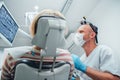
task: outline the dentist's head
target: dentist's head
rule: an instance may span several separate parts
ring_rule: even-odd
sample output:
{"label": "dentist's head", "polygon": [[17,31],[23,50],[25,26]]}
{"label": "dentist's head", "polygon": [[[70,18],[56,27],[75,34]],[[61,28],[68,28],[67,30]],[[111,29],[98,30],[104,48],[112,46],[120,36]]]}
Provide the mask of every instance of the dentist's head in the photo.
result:
{"label": "dentist's head", "polygon": [[84,41],[84,45],[83,43],[82,47],[87,46],[91,46],[89,45],[93,46],[91,45],[96,45],[97,42],[98,44],[97,36],[98,32],[98,28],[96,26],[89,22],[85,21],[81,21],[81,26],[78,28],[77,33],[80,35],[82,35],[82,40]]}

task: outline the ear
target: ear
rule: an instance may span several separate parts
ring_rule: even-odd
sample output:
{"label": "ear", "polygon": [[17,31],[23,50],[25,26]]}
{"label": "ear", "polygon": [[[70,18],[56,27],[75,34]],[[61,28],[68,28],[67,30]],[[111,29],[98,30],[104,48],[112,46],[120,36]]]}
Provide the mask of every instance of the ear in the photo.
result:
{"label": "ear", "polygon": [[91,39],[95,37],[96,33],[95,35],[95,32],[91,32],[90,37]]}

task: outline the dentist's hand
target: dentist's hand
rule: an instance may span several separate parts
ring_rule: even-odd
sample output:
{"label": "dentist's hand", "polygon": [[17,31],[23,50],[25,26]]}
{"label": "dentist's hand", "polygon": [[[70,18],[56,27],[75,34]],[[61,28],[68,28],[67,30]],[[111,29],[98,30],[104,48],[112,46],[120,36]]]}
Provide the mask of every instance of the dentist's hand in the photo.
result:
{"label": "dentist's hand", "polygon": [[81,62],[79,57],[77,55],[73,54],[72,53],[72,58],[74,62],[75,68],[85,73],[87,68],[87,66]]}

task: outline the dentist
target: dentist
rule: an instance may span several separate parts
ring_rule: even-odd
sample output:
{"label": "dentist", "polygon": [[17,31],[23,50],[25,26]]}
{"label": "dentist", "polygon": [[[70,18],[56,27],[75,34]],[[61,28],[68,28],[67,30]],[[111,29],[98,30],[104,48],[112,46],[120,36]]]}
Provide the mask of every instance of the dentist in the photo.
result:
{"label": "dentist", "polygon": [[120,72],[118,68],[118,64],[116,62],[114,57],[114,53],[112,52],[111,48],[108,47],[104,45],[98,45],[97,42],[98,44],[97,36],[98,32],[98,28],[96,26],[89,22],[85,21],[81,21],[81,26],[79,27],[75,36],[75,42],[82,46],[85,52],[86,53],[82,55],[80,59],[77,55],[73,54],[72,55],[72,56],[74,63],[76,69],[80,71],[79,76],[80,76],[80,80],[120,80]]}

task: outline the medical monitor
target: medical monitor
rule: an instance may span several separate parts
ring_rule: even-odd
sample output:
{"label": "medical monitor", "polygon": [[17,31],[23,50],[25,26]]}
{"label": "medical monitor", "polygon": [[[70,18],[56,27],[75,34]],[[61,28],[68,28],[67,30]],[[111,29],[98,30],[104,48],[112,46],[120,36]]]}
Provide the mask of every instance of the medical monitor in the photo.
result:
{"label": "medical monitor", "polygon": [[16,22],[13,18],[12,16],[4,4],[2,4],[0,8],[0,37],[11,46],[12,46],[12,44],[13,42],[19,27],[18,26]]}

